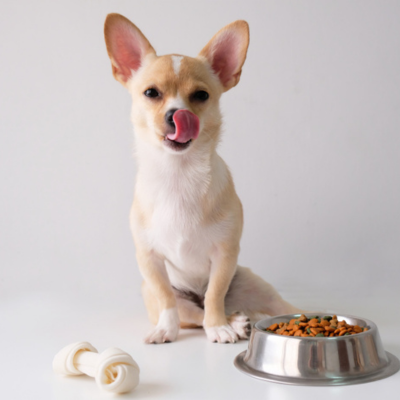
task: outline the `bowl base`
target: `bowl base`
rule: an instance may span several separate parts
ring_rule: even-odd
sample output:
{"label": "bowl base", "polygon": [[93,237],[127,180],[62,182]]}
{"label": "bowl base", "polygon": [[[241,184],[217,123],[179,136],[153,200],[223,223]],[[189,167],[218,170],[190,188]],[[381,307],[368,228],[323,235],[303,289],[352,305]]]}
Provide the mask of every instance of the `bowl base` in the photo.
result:
{"label": "bowl base", "polygon": [[364,375],[345,378],[329,379],[330,378],[322,379],[288,377],[284,377],[263,372],[253,369],[246,364],[243,359],[247,351],[243,351],[234,359],[234,366],[242,372],[254,378],[276,383],[291,385],[314,386],[336,386],[358,384],[371,382],[386,378],[398,372],[400,368],[400,362],[397,357],[388,352],[386,352],[389,362],[387,366],[376,372]]}

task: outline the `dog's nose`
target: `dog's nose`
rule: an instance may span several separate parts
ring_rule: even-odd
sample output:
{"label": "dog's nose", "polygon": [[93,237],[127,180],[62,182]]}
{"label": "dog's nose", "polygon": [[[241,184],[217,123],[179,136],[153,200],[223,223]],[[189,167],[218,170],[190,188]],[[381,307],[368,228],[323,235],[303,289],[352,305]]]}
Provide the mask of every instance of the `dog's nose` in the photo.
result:
{"label": "dog's nose", "polygon": [[177,109],[170,109],[172,110],[168,110],[165,115],[165,121],[166,121],[168,125],[175,128],[175,124],[173,120],[173,116]]}

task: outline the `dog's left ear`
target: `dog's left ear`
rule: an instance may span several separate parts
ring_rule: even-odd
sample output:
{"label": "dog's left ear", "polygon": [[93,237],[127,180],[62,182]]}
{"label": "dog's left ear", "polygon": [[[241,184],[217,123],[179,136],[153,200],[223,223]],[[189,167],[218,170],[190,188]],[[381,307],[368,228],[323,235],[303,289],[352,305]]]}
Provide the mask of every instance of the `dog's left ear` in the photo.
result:
{"label": "dog's left ear", "polygon": [[246,58],[247,50],[249,43],[249,27],[246,21],[238,20],[222,28],[209,42],[202,50],[199,54],[200,57],[205,57],[214,71],[218,75],[225,92],[238,84],[242,67]]}

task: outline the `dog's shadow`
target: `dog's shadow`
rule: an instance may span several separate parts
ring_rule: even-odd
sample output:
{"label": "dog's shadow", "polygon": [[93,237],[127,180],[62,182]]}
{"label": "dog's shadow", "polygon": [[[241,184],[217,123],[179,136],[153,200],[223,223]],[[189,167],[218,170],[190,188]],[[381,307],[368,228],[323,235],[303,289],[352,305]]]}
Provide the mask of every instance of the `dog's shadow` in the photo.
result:
{"label": "dog's shadow", "polygon": [[180,329],[177,341],[183,341],[192,340],[196,338],[202,338],[200,337],[206,338],[206,336],[205,332],[203,328],[199,327],[200,328]]}
{"label": "dog's shadow", "polygon": [[166,394],[173,388],[164,384],[160,384],[152,382],[140,382],[138,386],[131,392],[123,394],[119,394],[117,398],[124,399],[142,399],[160,397]]}

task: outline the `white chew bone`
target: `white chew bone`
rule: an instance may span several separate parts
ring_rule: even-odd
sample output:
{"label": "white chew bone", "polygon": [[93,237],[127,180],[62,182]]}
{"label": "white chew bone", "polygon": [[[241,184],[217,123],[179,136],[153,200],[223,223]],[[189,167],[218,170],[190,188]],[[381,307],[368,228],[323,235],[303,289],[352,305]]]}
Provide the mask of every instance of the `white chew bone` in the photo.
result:
{"label": "white chew bone", "polygon": [[123,393],[128,392],[135,388],[139,382],[139,368],[137,364],[130,355],[117,348],[109,348],[100,354],[89,342],[79,342],[68,345],[55,355],[53,362],[53,370],[57,373],[67,375],[78,375],[85,374],[89,376],[94,377],[99,387],[106,391],[117,393]]}

